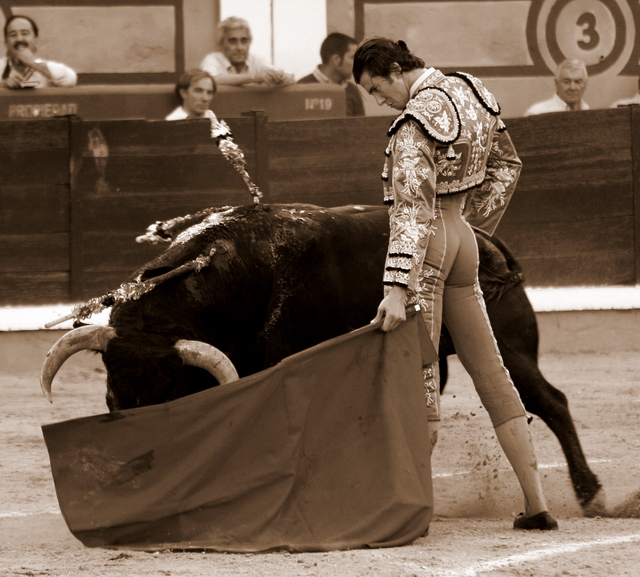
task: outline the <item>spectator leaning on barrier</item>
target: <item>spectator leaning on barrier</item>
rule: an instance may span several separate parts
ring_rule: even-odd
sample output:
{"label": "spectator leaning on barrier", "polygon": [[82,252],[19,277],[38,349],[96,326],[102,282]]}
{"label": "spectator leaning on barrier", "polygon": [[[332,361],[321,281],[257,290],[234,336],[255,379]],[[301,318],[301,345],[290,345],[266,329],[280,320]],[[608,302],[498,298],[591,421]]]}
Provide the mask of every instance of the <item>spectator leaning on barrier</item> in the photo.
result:
{"label": "spectator leaning on barrier", "polygon": [[337,84],[344,87],[346,95],[346,110],[347,116],[364,116],[365,112],[362,97],[357,87],[352,81],[353,58],[358,44],[354,38],[338,32],[334,32],[328,35],[321,44],[320,53],[322,63],[310,74],[298,80],[298,84],[325,83]]}
{"label": "spectator leaning on barrier", "polygon": [[622,99],[615,101],[611,106],[611,108],[616,108],[619,106],[626,106],[636,104],[640,104],[640,76],[638,82],[639,89],[636,93],[632,98]]}
{"label": "spectator leaning on barrier", "polygon": [[181,120],[191,118],[204,118],[210,116],[206,113],[210,110],[210,106],[214,95],[217,89],[216,81],[209,73],[200,69],[191,69],[182,74],[176,84],[175,93],[182,105],[173,110],[170,114],[165,117],[166,120]]}
{"label": "spectator leaning on barrier", "polygon": [[205,56],[200,67],[210,73],[216,80],[219,85],[242,86],[248,84],[261,84],[271,87],[286,86],[294,83],[294,76],[281,70],[272,67],[259,57],[249,53],[252,40],[251,30],[247,21],[236,17],[229,17],[220,23],[218,30],[220,51],[211,53]]}
{"label": "spectator leaning on barrier", "polygon": [[77,80],[77,75],[75,71],[66,65],[56,62],[42,59],[36,56],[37,48],[38,28],[34,20],[27,16],[21,15],[13,15],[7,19],[4,28],[4,39],[7,53],[6,57],[0,59],[0,70],[2,70],[2,86],[13,89],[28,88],[40,88],[49,86],[62,87],[76,86]]}
{"label": "spectator leaning on barrier", "polygon": [[576,59],[570,59],[564,61],[558,66],[555,79],[556,94],[550,99],[534,104],[525,112],[525,116],[553,112],[567,111],[588,110],[589,106],[582,99],[588,83],[588,75],[586,65],[582,60]]}

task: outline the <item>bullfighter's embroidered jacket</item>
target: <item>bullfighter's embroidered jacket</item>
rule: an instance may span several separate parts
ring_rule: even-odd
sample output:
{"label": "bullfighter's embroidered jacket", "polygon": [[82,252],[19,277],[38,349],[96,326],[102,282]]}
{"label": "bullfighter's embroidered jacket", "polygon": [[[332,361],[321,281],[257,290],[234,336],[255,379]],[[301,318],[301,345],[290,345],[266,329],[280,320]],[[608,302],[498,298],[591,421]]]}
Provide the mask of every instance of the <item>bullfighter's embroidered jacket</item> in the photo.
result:
{"label": "bullfighter's embroidered jacket", "polygon": [[390,137],[383,174],[385,203],[390,204],[390,239],[383,284],[404,286],[414,291],[429,239],[434,232],[434,223],[436,196],[465,192],[467,196],[463,215],[470,224],[489,233],[493,233],[514,191],[521,168],[521,163],[504,125],[499,117],[500,109],[494,97],[477,78],[463,73],[444,74],[435,69],[421,83],[401,114],[392,123],[388,133]]}

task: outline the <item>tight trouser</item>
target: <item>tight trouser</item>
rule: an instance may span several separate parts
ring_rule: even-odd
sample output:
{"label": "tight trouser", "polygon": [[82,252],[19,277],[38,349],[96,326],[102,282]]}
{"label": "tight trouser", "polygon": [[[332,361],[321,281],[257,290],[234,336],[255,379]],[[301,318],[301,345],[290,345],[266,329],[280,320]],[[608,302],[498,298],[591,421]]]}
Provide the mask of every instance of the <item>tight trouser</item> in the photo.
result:
{"label": "tight trouser", "polygon": [[[437,197],[434,233],[430,238],[421,273],[418,295],[424,320],[437,349],[443,319],[451,335],[459,359],[471,377],[483,405],[489,414],[499,441],[517,476],[525,496],[525,516],[531,516],[548,509],[541,486],[535,453],[526,421],[526,414],[518,393],[502,360],[487,314],[478,279],[478,249],[473,230],[460,215],[464,194]],[[425,372],[425,385],[430,423],[430,440],[433,448],[437,438],[437,423],[439,419],[438,378],[437,365]],[[434,390],[437,402],[431,402]]]}
{"label": "tight trouser", "polygon": [[[519,396],[502,361],[487,314],[478,279],[478,251],[475,235],[469,224],[461,217],[461,205],[464,200],[464,193],[437,197],[434,233],[430,238],[421,273],[419,295],[422,315],[434,344],[437,349],[443,319],[451,335],[460,361],[473,380],[475,388],[495,427],[515,417],[526,415]],[[433,370],[433,378],[437,385],[437,371]],[[437,419],[432,410],[429,419]]]}

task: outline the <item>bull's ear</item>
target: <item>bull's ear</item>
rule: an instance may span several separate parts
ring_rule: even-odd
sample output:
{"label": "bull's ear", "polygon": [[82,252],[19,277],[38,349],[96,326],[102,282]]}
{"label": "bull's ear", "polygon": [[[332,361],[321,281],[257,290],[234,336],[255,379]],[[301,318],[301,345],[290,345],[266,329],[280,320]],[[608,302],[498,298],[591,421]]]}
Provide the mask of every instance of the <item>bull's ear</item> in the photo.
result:
{"label": "bull's ear", "polygon": [[208,371],[222,385],[233,381],[238,380],[239,376],[234,366],[228,357],[218,349],[206,343],[200,341],[186,340],[180,340],[176,342],[175,347],[179,354],[185,364],[198,367]]}
{"label": "bull's ear", "polygon": [[72,330],[63,335],[52,347],[47,354],[41,372],[40,382],[42,391],[51,403],[52,395],[51,391],[53,379],[64,362],[74,354],[83,350],[88,350],[104,352],[110,340],[117,336],[115,328],[95,325],[86,325]]}

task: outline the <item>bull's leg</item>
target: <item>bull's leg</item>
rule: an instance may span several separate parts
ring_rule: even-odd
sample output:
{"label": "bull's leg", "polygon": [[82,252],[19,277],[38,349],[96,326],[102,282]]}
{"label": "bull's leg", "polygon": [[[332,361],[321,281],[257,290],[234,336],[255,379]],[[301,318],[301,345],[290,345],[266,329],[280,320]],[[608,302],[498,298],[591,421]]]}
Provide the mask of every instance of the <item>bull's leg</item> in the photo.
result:
{"label": "bull's leg", "polygon": [[455,349],[448,331],[445,326],[442,326],[438,352],[439,358],[439,381],[440,393],[442,394],[445,388],[448,378],[448,365],[447,356],[455,354]]}

